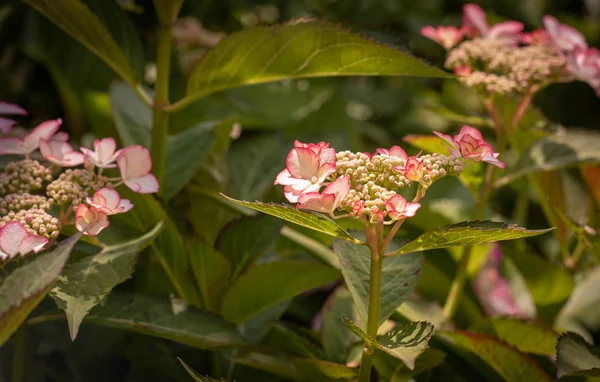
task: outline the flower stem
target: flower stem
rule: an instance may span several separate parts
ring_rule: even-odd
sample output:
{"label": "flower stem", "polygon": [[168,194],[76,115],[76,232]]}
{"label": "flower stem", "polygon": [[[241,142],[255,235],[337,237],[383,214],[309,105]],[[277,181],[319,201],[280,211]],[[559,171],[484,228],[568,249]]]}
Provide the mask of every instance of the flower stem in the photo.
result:
{"label": "flower stem", "polygon": [[26,323],[22,323],[16,332],[13,339],[14,343],[13,357],[12,374],[12,382],[22,382],[23,378],[25,362],[26,350]]}
{"label": "flower stem", "polygon": [[[367,326],[367,334],[373,338],[377,338],[377,331],[379,327],[380,306],[381,300],[382,267],[383,261],[379,248],[379,241],[378,229],[376,225],[370,224],[365,227],[367,240],[367,244],[371,252],[370,278],[369,283],[369,300]],[[359,382],[369,382],[370,378],[374,351],[375,349],[365,341],[362,354],[359,375]]]}
{"label": "flower stem", "polygon": [[157,58],[156,62],[157,72],[155,87],[155,95],[153,105],[153,126],[151,140],[151,152],[153,167],[153,172],[158,180],[160,186],[159,197],[164,189],[164,176],[166,161],[166,147],[169,123],[169,115],[162,109],[169,104],[169,84],[172,38],[172,24],[167,20],[161,19],[157,32]]}

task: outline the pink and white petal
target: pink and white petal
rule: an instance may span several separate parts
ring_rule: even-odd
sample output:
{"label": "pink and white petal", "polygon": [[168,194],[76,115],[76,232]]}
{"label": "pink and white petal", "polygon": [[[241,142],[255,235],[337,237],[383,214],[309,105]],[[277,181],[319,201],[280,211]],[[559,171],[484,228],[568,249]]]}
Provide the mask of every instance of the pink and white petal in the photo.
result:
{"label": "pink and white petal", "polygon": [[463,6],[463,27],[470,30],[475,30],[478,34],[482,36],[486,36],[488,32],[488,28],[487,17],[485,11],[479,6],[475,4],[467,4]]}
{"label": "pink and white petal", "polygon": [[450,145],[450,147],[454,149],[454,150],[458,150],[459,149],[456,143],[453,139],[452,136],[435,131],[433,133],[437,136],[441,138]]}
{"label": "pink and white petal", "polygon": [[131,201],[127,199],[121,199],[119,205],[113,213],[124,213],[130,211],[134,206],[132,202],[131,204]]}
{"label": "pink and white petal", "polygon": [[328,213],[332,212],[335,208],[335,199],[336,199],[334,194],[320,194],[317,192],[313,192],[302,195],[299,199],[296,207],[299,209],[307,209],[312,210],[317,212]]}
{"label": "pink and white petal", "polygon": [[24,239],[21,243],[19,247],[19,251],[22,256],[32,251],[36,253],[42,250],[47,243],[49,243],[47,239],[41,236],[34,235],[30,235]]}
{"label": "pink and white petal", "polygon": [[145,148],[136,144],[135,146],[130,146],[122,150],[120,155],[117,160],[117,163],[121,173],[121,176],[124,180],[140,178],[146,175],[151,171],[152,165],[151,157],[149,151]]}
{"label": "pink and white petal", "polygon": [[404,215],[408,217],[414,217],[417,211],[421,206],[420,203],[418,203],[408,202],[405,209]]}
{"label": "pink and white petal", "polygon": [[399,157],[397,158],[405,159],[405,161],[408,157],[407,153],[399,146],[395,145],[390,148],[389,153],[390,156]]}
{"label": "pink and white petal", "polygon": [[323,191],[323,194],[331,194],[340,195],[341,198],[344,198],[348,193],[350,189],[349,179],[349,175],[344,175],[338,178],[326,186]]}
{"label": "pink and white petal", "polygon": [[104,187],[99,190],[93,195],[92,199],[95,203],[103,205],[107,207],[111,210],[113,210],[118,207],[121,201],[120,195],[116,190],[109,188]]}
{"label": "pink and white petal", "polygon": [[285,186],[284,189],[284,195],[287,200],[291,203],[297,203],[299,198],[299,197],[303,195],[302,191],[299,191],[294,189],[290,186]]}
{"label": "pink and white petal", "polygon": [[336,172],[336,168],[335,164],[330,163],[326,163],[321,166],[320,167],[317,174],[317,184],[320,186],[325,181],[328,176]]}
{"label": "pink and white petal", "polygon": [[7,115],[20,115],[24,116],[28,115],[28,112],[23,108],[15,104],[8,103],[4,102],[0,102],[0,114]]}
{"label": "pink and white petal", "polygon": [[116,141],[112,138],[104,138],[100,140],[94,140],[94,147],[96,156],[99,163],[109,163],[109,160],[114,156],[116,149]]}
{"label": "pink and white petal", "polygon": [[124,184],[132,190],[138,193],[145,194],[158,192],[159,188],[158,182],[156,178],[153,174],[147,174],[145,176],[133,179],[124,180]]}
{"label": "pink and white petal", "polygon": [[524,27],[522,23],[515,21],[507,21],[500,23],[496,24],[490,27],[487,38],[492,39],[506,39],[514,43],[518,42],[521,36],[521,32],[523,31]]}
{"label": "pink and white petal", "polygon": [[292,176],[296,178],[309,179],[316,175],[319,167],[319,159],[312,149],[299,147],[291,150],[286,159],[286,167]]}
{"label": "pink and white petal", "polygon": [[24,137],[23,142],[23,146],[26,152],[29,153],[35,151],[39,146],[40,140],[51,140],[52,136],[54,136],[57,131],[62,123],[62,119],[57,119],[55,120],[50,120],[43,122],[36,127],[32,132]]}
{"label": "pink and white petal", "polygon": [[85,156],[81,153],[75,151],[71,151],[64,154],[62,160],[62,166],[65,167],[72,167],[77,166],[83,164],[85,160]]}
{"label": "pink and white petal", "polygon": [[505,169],[506,164],[498,160],[495,154],[485,154],[480,160],[491,164],[503,169],[504,167]]}
{"label": "pink and white petal", "polygon": [[14,154],[21,155],[27,154],[23,146],[23,141],[19,139],[15,138],[0,138],[0,155]]}
{"label": "pink and white petal", "polygon": [[20,253],[20,245],[22,241],[30,235],[20,222],[15,221],[11,221],[4,226],[0,231],[0,247],[1,251],[7,254],[11,258],[15,256]]}
{"label": "pink and white petal", "polygon": [[69,138],[69,134],[65,132],[58,132],[52,136],[50,140],[56,141],[67,142]]}
{"label": "pink and white petal", "polygon": [[432,26],[426,26],[422,28],[420,32],[422,36],[426,37],[436,42],[436,43],[440,43],[439,39],[438,30]]}
{"label": "pink and white petal", "polygon": [[0,130],[3,134],[7,134],[11,131],[13,126],[15,126],[18,122],[14,120],[7,118],[0,117]]}
{"label": "pink and white petal", "polygon": [[319,163],[321,166],[327,163],[335,165],[336,159],[336,153],[335,149],[331,148],[322,148],[319,154]]}
{"label": "pink and white petal", "polygon": [[469,135],[474,138],[478,140],[483,140],[483,137],[479,130],[475,128],[465,125],[463,125],[458,135],[459,139],[466,135]]}

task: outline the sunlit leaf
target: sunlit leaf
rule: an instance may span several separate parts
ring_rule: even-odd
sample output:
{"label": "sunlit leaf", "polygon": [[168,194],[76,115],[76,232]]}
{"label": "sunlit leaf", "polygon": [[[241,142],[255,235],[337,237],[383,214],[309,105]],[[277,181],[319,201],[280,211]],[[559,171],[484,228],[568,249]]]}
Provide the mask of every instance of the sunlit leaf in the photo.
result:
{"label": "sunlit leaf", "polygon": [[0,346],[2,346],[46,295],[59,276],[74,246],[81,236],[79,233],[58,244],[56,248],[39,255],[29,255],[33,258],[25,262],[14,269],[3,269],[3,273],[7,272],[0,279]]}
{"label": "sunlit leaf", "polygon": [[431,231],[426,232],[414,240],[410,242],[392,254],[395,255],[400,255],[420,251],[458,246],[469,246],[491,242],[524,238],[543,234],[553,229],[534,230],[530,230],[514,225],[504,223],[488,221],[473,221],[471,222],[465,222],[444,226]]}
{"label": "sunlit leaf", "polygon": [[340,277],[339,271],[316,262],[300,261],[276,261],[253,267],[237,279],[227,292],[222,305],[222,314],[227,320],[239,324],[244,322],[264,309],[291,298],[307,290],[318,287],[335,280]]}
{"label": "sunlit leaf", "polygon": [[429,340],[433,334],[434,328],[432,324],[427,322],[416,322],[400,323],[390,332],[374,339],[363,331],[350,320],[344,319],[343,321],[344,325],[370,345],[394,357],[399,359],[412,371],[415,367],[415,362],[417,358],[428,346]]}
{"label": "sunlit leaf", "polygon": [[436,77],[450,77],[447,73],[426,64],[404,52],[380,44],[360,36],[353,34],[342,28],[322,22],[300,19],[281,26],[269,27],[261,26],[243,30],[231,35],[206,54],[190,75],[187,92],[188,102],[211,93],[233,87],[292,78],[335,76],[367,76],[382,75]]}
{"label": "sunlit leaf", "polygon": [[600,377],[600,349],[591,347],[582,337],[574,333],[564,333],[559,339],[556,346],[557,352],[557,360],[558,378],[565,376],[577,376]]}
{"label": "sunlit leaf", "polygon": [[131,277],[137,260],[137,254],[155,238],[162,228],[163,224],[159,223],[148,233],[134,240],[120,244],[106,247],[98,253],[67,264],[64,270],[50,294],[60,308],[65,311],[69,327],[70,336],[73,341],[76,337],[82,320],[94,306],[104,300],[114,287]]}
{"label": "sunlit leaf", "polygon": [[221,195],[232,202],[252,209],[261,212],[274,216],[289,222],[293,223],[336,237],[355,242],[359,241],[352,236],[334,221],[322,214],[315,213],[299,210],[291,206],[279,204],[241,201]]}
{"label": "sunlit leaf", "polygon": [[[410,295],[418,282],[421,272],[423,256],[419,253],[409,255],[383,259],[383,268],[381,296],[380,323],[384,322]],[[371,255],[369,249],[365,246],[360,246],[346,241],[336,240],[334,244],[334,250],[339,257],[342,273],[354,300],[355,305],[362,322],[367,323],[369,287]]]}

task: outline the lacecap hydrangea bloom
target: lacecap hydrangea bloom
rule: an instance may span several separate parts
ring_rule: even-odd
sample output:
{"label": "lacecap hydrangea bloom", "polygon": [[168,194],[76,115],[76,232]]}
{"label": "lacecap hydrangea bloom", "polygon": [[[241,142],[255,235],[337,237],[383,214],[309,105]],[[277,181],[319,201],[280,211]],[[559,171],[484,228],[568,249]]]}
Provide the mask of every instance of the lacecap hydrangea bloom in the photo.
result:
{"label": "lacecap hydrangea bloom", "polygon": [[[458,175],[469,162],[486,162],[501,167],[505,167],[490,145],[486,143],[478,130],[468,126],[463,126],[459,134],[453,137],[435,132],[450,145],[451,155],[433,154],[410,156],[399,146],[394,146],[388,149],[380,148],[374,154],[369,153],[344,151],[337,152],[325,142],[307,144],[296,141],[286,160],[286,168],[280,172],[274,183],[283,186],[285,198],[299,209],[310,210],[326,214],[335,219],[345,217],[357,218],[370,223],[382,223],[387,225],[415,215],[420,206],[419,201],[435,180],[451,175]],[[416,183],[419,189],[413,201],[407,201],[401,193],[410,187]]]}

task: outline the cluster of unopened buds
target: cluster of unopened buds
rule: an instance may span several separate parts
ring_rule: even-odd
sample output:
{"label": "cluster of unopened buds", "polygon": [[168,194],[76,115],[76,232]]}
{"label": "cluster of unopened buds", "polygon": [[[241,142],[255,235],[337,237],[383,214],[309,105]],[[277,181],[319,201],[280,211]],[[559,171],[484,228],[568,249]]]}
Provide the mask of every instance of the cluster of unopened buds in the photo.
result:
{"label": "cluster of unopened buds", "polygon": [[[82,147],[78,152],[68,142],[68,134],[58,131],[62,121],[58,119],[43,122],[26,135],[12,128],[17,122],[6,118],[0,118],[0,129],[4,135],[0,139],[0,155],[24,156],[8,163],[0,174],[0,260],[11,259],[19,255],[23,256],[31,252],[38,252],[57,239],[62,229],[71,224],[86,235],[95,236],[110,224],[107,216],[127,212],[134,207],[129,200],[121,198],[116,188],[123,185],[138,193],[154,193],[158,191],[158,181],[151,173],[152,164],[149,151],[141,146],[131,146],[118,150],[114,138],[106,138],[94,141],[92,149]],[[0,115],[27,115],[26,111],[18,106],[0,102]]]}
{"label": "cluster of unopened buds", "polygon": [[462,24],[460,28],[454,26],[424,27],[420,33],[443,46],[448,52],[446,66],[454,71],[467,86],[479,88],[491,93],[503,93],[516,92],[521,93],[534,92],[551,83],[578,80],[588,83],[600,97],[600,52],[595,48],[588,47],[585,37],[577,30],[558,21],[555,17],[547,15],[543,19],[544,28],[524,33],[524,25],[516,21],[507,21],[490,26],[487,22],[486,13],[476,4],[466,4],[464,8]]}
{"label": "cluster of unopened buds", "polygon": [[[477,129],[464,125],[458,134],[454,137],[436,132],[435,134],[444,140],[450,148],[451,156],[433,154],[410,156],[398,145],[388,149],[377,149],[375,154],[345,151],[337,152],[326,143],[307,144],[296,141],[286,160],[286,168],[278,174],[274,184],[284,185],[284,195],[289,202],[295,203],[297,208],[310,210],[326,214],[335,219],[346,217],[358,218],[370,223],[382,223],[388,225],[415,215],[420,206],[419,201],[434,181],[448,175],[459,175],[467,161],[486,162],[503,168],[504,164],[497,159],[498,155],[484,139]],[[401,195],[402,191],[411,187],[413,183],[419,184],[415,198],[410,203]]]}

